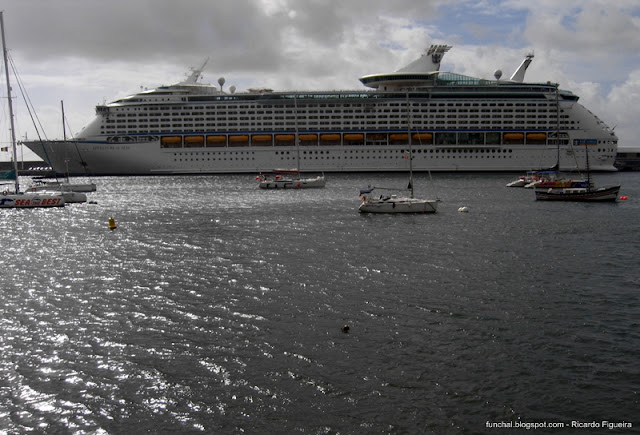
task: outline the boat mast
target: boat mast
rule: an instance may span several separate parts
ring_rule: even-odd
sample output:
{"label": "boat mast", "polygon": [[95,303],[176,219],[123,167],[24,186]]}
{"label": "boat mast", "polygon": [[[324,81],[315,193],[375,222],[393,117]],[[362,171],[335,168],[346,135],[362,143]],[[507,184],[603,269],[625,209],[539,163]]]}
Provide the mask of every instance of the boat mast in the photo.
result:
{"label": "boat mast", "polygon": [[300,158],[299,135],[298,123],[297,100],[297,94],[294,93],[294,106],[295,128],[295,141],[297,156],[297,165],[298,177],[300,177]]}
{"label": "boat mast", "polygon": [[407,118],[408,139],[409,151],[409,157],[408,155],[409,163],[409,186],[410,190],[411,198],[414,198],[414,192],[412,172],[412,162],[413,158],[412,153],[412,148],[411,125],[411,117],[409,105],[409,95],[408,90],[406,96]]}
{"label": "boat mast", "polygon": [[65,121],[64,104],[62,99],[61,101],[61,109],[62,119],[63,135],[63,139],[66,143],[66,134]]}
{"label": "boat mast", "polygon": [[559,171],[560,169],[560,118],[559,95],[559,86],[560,85],[556,84],[555,91],[556,115],[556,146],[557,150],[556,163],[556,170]]}
{"label": "boat mast", "polygon": [[15,194],[19,193],[19,189],[17,157],[17,153],[14,121],[10,81],[9,77],[8,56],[6,45],[5,36],[3,15],[3,11],[0,11],[0,25],[2,36],[3,54],[5,70],[9,114],[10,120],[12,144],[13,158],[14,168],[16,176],[15,181]]}
{"label": "boat mast", "polygon": [[585,152],[586,163],[587,179],[587,189],[589,192],[592,188],[592,180],[589,162],[589,152],[588,147],[590,146],[586,143],[584,144]]}

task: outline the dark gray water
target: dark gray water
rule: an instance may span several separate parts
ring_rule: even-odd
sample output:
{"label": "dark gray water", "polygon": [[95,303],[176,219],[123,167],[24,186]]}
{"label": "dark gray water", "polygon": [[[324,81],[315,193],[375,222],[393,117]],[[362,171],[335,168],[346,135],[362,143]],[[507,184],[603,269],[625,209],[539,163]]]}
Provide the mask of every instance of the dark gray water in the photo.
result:
{"label": "dark gray water", "polygon": [[[344,433],[512,433],[518,429],[490,428],[489,424],[547,424],[536,433],[615,433],[600,422],[631,423],[620,434],[640,428],[640,272],[640,219],[640,173],[598,174],[599,185],[620,181],[629,200],[610,204],[550,203],[535,201],[533,191],[503,187],[519,174],[434,174],[433,186],[423,174],[415,179],[418,196],[443,199],[436,215],[359,215],[358,190],[369,185],[406,185],[402,175],[329,175],[326,189],[298,191],[260,191],[252,176],[97,178],[98,191],[89,196],[98,204],[76,204],[57,210],[1,210],[0,220],[3,254],[0,258],[0,433]],[[572,424],[599,422],[600,428],[571,428]],[[107,221],[112,215],[120,227],[109,232]],[[459,206],[468,206],[470,213],[458,213]],[[548,428],[560,422],[564,429]]]}

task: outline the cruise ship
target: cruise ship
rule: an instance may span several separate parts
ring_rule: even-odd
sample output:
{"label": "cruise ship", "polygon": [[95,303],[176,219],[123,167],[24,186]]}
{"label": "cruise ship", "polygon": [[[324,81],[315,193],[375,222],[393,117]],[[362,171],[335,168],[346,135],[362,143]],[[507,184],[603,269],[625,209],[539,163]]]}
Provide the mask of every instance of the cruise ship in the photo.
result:
{"label": "cruise ship", "polygon": [[225,78],[218,79],[218,86],[198,82],[206,63],[196,69],[182,82],[145,91],[96,107],[96,117],[73,139],[58,141],[33,141],[24,143],[59,174],[80,175],[119,175],[257,173],[282,168],[297,168],[302,172],[356,172],[407,171],[409,149],[411,149],[413,171],[523,171],[555,168],[568,171],[584,168],[588,151],[591,170],[613,172],[618,140],[612,130],[594,114],[579,103],[579,97],[553,83],[528,83],[524,81],[525,72],[535,56],[528,54],[509,79],[503,78],[499,69],[492,80],[481,79],[440,70],[441,59],[452,47],[448,45],[432,45],[416,60],[395,72],[367,75],[359,79],[366,89],[345,91],[276,91],[266,88],[236,92],[235,88],[224,89]]}

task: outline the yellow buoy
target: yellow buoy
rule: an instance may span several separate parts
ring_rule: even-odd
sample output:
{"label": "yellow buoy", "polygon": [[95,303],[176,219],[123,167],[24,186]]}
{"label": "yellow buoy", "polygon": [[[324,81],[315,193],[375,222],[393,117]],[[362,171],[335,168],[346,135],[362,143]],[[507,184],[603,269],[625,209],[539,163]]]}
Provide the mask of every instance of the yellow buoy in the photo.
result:
{"label": "yellow buoy", "polygon": [[108,221],[110,231],[111,230],[115,230],[117,227],[117,226],[113,217],[110,217]]}

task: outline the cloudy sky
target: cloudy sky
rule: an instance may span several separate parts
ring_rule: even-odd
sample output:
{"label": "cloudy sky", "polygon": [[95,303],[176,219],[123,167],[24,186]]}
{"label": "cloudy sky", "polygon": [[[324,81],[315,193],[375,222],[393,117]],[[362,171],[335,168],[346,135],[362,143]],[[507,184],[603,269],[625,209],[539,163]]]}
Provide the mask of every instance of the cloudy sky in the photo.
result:
{"label": "cloudy sky", "polygon": [[[63,100],[67,124],[67,137],[78,133],[94,116],[95,105],[160,85],[174,83],[184,79],[190,68],[210,59],[201,81],[216,84],[220,76],[240,91],[253,87],[267,87],[277,90],[307,89],[312,90],[364,89],[357,79],[363,75],[396,70],[418,57],[432,43],[453,45],[445,56],[441,69],[489,79],[497,68],[508,78],[529,51],[536,55],[527,73],[526,81],[555,82],[581,96],[579,101],[617,131],[621,147],[640,145],[640,1],[634,0],[231,0],[7,0],[2,2],[7,44],[19,78],[42,126],[40,133],[43,138],[62,139],[61,104]],[[37,134],[16,80],[12,77],[17,137],[33,139]],[[10,141],[3,70],[0,117],[2,147]],[[0,152],[0,160],[9,160],[9,154]]]}

